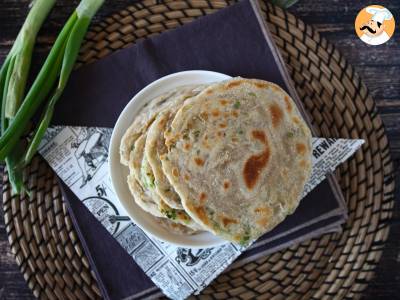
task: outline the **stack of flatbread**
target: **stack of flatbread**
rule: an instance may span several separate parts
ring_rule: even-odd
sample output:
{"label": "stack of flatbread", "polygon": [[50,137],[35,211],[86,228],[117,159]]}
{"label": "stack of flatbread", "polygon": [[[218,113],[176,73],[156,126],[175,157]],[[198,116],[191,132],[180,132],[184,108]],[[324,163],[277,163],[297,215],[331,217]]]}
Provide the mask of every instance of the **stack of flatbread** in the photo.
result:
{"label": "stack of flatbread", "polygon": [[287,215],[293,213],[299,203],[304,186],[311,172],[311,133],[290,96],[275,84],[261,80],[234,78],[226,81],[206,86],[186,86],[175,89],[152,100],[143,108],[125,134],[120,145],[121,163],[129,167],[128,184],[135,201],[144,211],[158,218],[159,224],[179,234],[194,234],[200,231],[208,231],[227,240],[246,245],[283,221]]}

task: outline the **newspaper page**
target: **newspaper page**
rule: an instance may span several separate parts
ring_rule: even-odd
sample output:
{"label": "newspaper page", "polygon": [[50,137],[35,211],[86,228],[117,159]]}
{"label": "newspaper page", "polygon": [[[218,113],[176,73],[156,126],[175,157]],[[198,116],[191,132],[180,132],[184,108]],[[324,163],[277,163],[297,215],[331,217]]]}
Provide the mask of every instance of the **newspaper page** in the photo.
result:
{"label": "newspaper page", "polygon": [[[56,173],[128,253],[160,289],[171,299],[183,299],[192,294],[197,294],[203,289],[237,258],[246,249],[238,245],[230,243],[217,247],[206,249],[197,249],[181,248],[158,240],[148,235],[132,222],[122,206],[113,190],[108,172],[108,151],[112,128],[55,126],[48,129],[39,149],[40,153]],[[327,173],[332,172],[338,165],[346,160],[363,144],[363,140],[328,139],[314,138],[312,142],[313,147],[312,174],[306,186],[303,197],[324,179]]]}

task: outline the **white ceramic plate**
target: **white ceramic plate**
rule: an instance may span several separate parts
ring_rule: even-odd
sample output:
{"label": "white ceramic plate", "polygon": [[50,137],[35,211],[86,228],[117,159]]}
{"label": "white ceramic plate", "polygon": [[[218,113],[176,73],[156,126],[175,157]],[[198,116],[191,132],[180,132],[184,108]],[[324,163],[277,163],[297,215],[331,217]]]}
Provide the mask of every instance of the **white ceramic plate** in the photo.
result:
{"label": "white ceramic plate", "polygon": [[111,179],[113,187],[122,205],[126,210],[132,221],[147,233],[163,241],[183,247],[192,247],[197,248],[212,247],[226,243],[226,241],[217,237],[210,233],[204,232],[193,235],[179,235],[169,232],[158,224],[145,212],[135,203],[133,197],[130,192],[127,183],[128,168],[120,163],[119,151],[119,147],[122,136],[133,121],[141,107],[150,100],[174,88],[185,85],[213,83],[231,78],[227,75],[209,71],[195,70],[176,73],[160,78],[147,86],[134,96],[121,113],[112,132],[109,151],[109,166]]}

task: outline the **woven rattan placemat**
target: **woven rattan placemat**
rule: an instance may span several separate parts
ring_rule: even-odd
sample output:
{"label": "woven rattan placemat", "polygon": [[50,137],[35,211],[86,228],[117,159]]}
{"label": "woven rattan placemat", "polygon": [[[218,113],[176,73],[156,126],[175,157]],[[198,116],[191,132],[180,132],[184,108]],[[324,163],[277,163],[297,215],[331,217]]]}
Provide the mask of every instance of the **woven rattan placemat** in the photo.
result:
{"label": "woven rattan placemat", "polygon": [[[382,123],[375,106],[364,85],[353,69],[337,50],[310,27],[292,15],[270,4],[262,3],[263,12],[276,42],[286,62],[298,92],[320,137],[364,138],[366,142],[353,158],[341,165],[336,174],[349,209],[349,218],[341,234],[328,234],[263,258],[236,269],[232,269],[220,276],[201,295],[210,298],[231,298],[235,296],[248,299],[258,296],[266,299],[353,298],[359,298],[373,274],[374,269],[380,258],[389,231],[388,222],[394,204],[392,166],[387,139]],[[3,198],[6,228],[11,249],[24,276],[35,296],[45,299],[92,299],[101,297],[97,284],[73,227],[53,172],[40,157],[36,157],[25,173],[25,179],[32,192],[32,197],[11,197],[8,176],[4,175]],[[233,2],[220,0],[192,0],[188,1],[164,1],[160,4],[155,1],[145,1],[137,3],[109,17],[92,29],[83,47],[79,65],[99,59],[114,51],[127,46],[139,40],[192,21],[198,17],[211,13]]]}

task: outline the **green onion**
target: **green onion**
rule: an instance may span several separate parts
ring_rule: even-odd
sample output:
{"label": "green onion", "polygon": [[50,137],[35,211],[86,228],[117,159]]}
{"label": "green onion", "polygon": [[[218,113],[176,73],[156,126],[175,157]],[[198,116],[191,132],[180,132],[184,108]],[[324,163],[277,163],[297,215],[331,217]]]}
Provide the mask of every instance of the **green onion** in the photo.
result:
{"label": "green onion", "polygon": [[3,101],[6,100],[5,111],[5,118],[13,118],[20,105],[24,95],[26,83],[29,72],[33,49],[37,34],[48,14],[55,3],[55,0],[37,0],[34,1],[31,9],[18,35],[8,56],[13,62],[9,69],[11,73],[9,84],[3,95]]}
{"label": "green onion", "polygon": [[290,138],[294,137],[294,133],[292,132],[288,132],[287,135],[288,138]]}
{"label": "green onion", "polygon": [[[30,68],[33,50],[37,34],[41,26],[51,9],[55,5],[55,0],[35,0],[25,21],[0,71],[0,89],[1,111],[1,132],[4,133],[18,110],[24,95],[27,80]],[[22,178],[22,170],[16,170],[19,156],[22,150],[18,140],[14,140],[3,147],[0,152],[3,159],[6,163],[10,182],[12,186],[13,193],[19,193],[23,187]],[[2,154],[4,153],[11,153],[7,158]],[[17,149],[13,150],[16,145]]]}
{"label": "green onion", "polygon": [[45,112],[41,120],[33,138],[28,148],[28,150],[23,160],[23,165],[27,165],[31,160],[36,152],[41,140],[43,137],[50,123],[54,110],[55,105],[65,88],[79,53],[80,48],[92,18],[97,11],[101,6],[105,0],[83,0],[76,9],[77,19],[71,30],[64,49],[64,53],[61,70],[57,87],[52,96],[48,104]]}
{"label": "green onion", "polygon": [[[62,30],[51,50],[43,66],[29,91],[16,115],[15,116],[13,121],[0,138],[0,148],[3,148],[6,143],[15,140],[19,140],[23,132],[36,111],[49,94],[56,81],[59,70],[56,72],[51,72],[53,68],[62,68],[57,63],[57,59],[61,52],[63,52],[64,45],[77,18],[75,11]],[[4,160],[4,156],[0,156],[0,160]]]}
{"label": "green onion", "polygon": [[[0,161],[8,162],[13,166],[8,166],[9,172],[21,172],[9,177],[16,179],[12,182],[17,194],[21,189],[18,178],[22,178],[22,168],[30,162],[36,152],[49,125],[53,114],[55,105],[65,88],[79,53],[80,47],[92,18],[105,0],[82,0],[67,22],[58,36],[45,62],[25,98],[21,101],[23,96],[29,69],[34,40],[39,29],[48,12],[54,4],[55,0],[36,0],[29,14],[25,23],[0,71],[0,96],[2,96],[2,106],[1,118],[2,134],[0,138]],[[46,99],[50,99],[25,153],[20,155],[17,150],[21,139],[28,126],[30,121],[41,105]]]}
{"label": "green onion", "polygon": [[161,209],[161,213],[167,217],[168,219],[175,220],[177,216],[177,213],[175,209],[171,208],[172,209]]}
{"label": "green onion", "polygon": [[194,135],[196,140],[196,142],[200,134],[200,130],[196,130],[195,132],[194,130]]}
{"label": "green onion", "polygon": [[23,182],[23,175],[22,170],[18,168],[18,166],[20,155],[22,155],[23,147],[22,142],[18,143],[16,149],[7,156],[5,160],[6,162],[8,172],[9,180],[11,184],[13,194],[19,194],[20,192],[25,190]]}
{"label": "green onion", "polygon": [[240,241],[239,242],[240,245],[243,246],[248,246],[250,242],[251,234],[250,236],[251,232],[251,231],[249,226],[246,226],[244,233]]}
{"label": "green onion", "polygon": [[240,105],[241,105],[239,101],[236,101],[233,106],[235,109],[239,109]]}
{"label": "green onion", "polygon": [[2,102],[1,121],[1,130],[2,134],[3,134],[8,125],[8,121],[6,118],[5,113],[7,101],[6,102],[8,88],[12,71],[13,67],[15,63],[15,59],[16,58],[12,57],[8,59],[4,65],[6,65],[7,66],[3,69],[4,71],[2,75],[2,81],[5,83],[2,83],[3,90],[1,94],[2,96]]}

